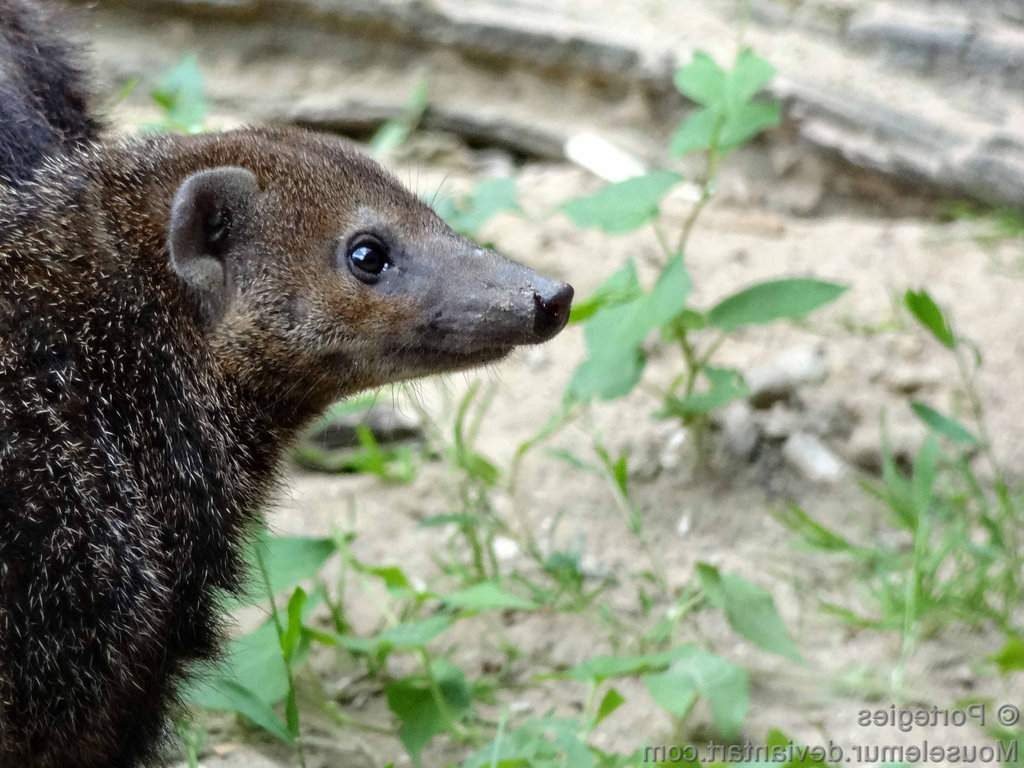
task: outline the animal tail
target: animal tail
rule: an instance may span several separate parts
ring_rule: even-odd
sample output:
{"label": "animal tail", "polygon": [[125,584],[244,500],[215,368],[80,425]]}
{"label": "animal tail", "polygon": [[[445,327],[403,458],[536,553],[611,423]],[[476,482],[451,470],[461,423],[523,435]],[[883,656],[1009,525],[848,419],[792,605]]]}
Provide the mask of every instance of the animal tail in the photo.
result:
{"label": "animal tail", "polygon": [[86,78],[78,63],[80,51],[58,33],[64,21],[54,9],[32,0],[0,0],[0,181],[15,186],[29,178],[46,156],[65,152],[96,139],[101,126],[89,110],[90,97]]}

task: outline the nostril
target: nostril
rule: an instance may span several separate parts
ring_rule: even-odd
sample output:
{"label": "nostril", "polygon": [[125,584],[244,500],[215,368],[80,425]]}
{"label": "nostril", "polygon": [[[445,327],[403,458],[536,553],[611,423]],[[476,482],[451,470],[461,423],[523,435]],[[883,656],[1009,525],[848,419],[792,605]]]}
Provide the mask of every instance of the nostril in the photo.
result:
{"label": "nostril", "polygon": [[534,292],[534,301],[536,309],[534,328],[536,335],[542,340],[547,340],[559,332],[567,322],[574,293],[573,287],[568,284],[555,284],[554,289],[543,293],[539,292]]}

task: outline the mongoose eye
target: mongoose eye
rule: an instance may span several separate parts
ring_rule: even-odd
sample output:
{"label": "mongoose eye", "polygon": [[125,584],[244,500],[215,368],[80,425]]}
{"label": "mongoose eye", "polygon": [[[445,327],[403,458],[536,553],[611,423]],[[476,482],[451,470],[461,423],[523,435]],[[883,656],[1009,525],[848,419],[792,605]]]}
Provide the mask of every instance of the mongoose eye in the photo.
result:
{"label": "mongoose eye", "polygon": [[347,259],[350,270],[356,278],[366,283],[375,283],[379,278],[391,265],[387,247],[376,238],[368,237],[363,237],[354,241],[348,248]]}

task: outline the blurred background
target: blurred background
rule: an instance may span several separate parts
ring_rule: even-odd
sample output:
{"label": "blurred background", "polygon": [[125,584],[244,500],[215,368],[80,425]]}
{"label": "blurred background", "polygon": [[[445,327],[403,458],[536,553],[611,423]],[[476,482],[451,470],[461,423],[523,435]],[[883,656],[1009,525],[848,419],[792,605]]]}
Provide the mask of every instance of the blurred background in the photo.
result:
{"label": "blurred background", "polygon": [[[574,322],[559,338],[485,371],[373,393],[336,407],[296,448],[287,486],[253,555],[259,599],[236,608],[236,636],[223,666],[189,690],[173,762],[214,766],[625,766],[721,764],[710,746],[838,745],[843,753],[769,756],[775,765],[911,765],[927,741],[933,764],[1021,764],[1015,707],[1024,705],[1022,616],[1024,321],[1024,1],[901,0],[461,0],[104,0],[78,4],[72,17],[89,48],[101,103],[118,132],[220,130],[246,124],[293,124],[359,141],[460,231],[576,286]],[[765,764],[766,754],[734,753],[729,764]]]}

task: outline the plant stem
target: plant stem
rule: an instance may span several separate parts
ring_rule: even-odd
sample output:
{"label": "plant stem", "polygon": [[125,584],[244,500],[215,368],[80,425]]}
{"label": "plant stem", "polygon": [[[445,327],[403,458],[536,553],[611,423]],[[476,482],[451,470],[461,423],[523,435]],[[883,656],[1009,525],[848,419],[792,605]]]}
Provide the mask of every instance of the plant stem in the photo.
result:
{"label": "plant stem", "polygon": [[1019,575],[1024,567],[1018,532],[1018,511],[1010,496],[1008,483],[1002,467],[995,453],[983,403],[976,386],[975,377],[965,358],[962,345],[957,343],[954,354],[972,418],[978,431],[982,451],[993,473],[996,496],[1004,521],[1002,535],[1006,538],[1003,547],[1010,560],[1010,565],[1004,598],[1004,609],[1008,615],[1016,609],[1020,596]]}
{"label": "plant stem", "polygon": [[464,739],[468,737],[469,733],[454,717],[449,708],[439,684],[434,674],[429,653],[425,648],[420,648],[420,655],[428,683],[429,688],[439,713],[446,724],[448,730],[459,738]]}
{"label": "plant stem", "polygon": [[656,237],[661,248],[666,261],[672,258],[674,254],[668,240],[668,238],[660,224],[659,220],[655,218],[652,223],[653,228],[655,232]]}
{"label": "plant stem", "polygon": [[713,132],[709,148],[706,155],[707,161],[699,199],[694,206],[684,224],[681,233],[676,253],[685,254],[694,228],[702,213],[713,196],[715,183],[721,160],[721,153],[719,147],[720,136],[724,126],[725,118],[719,117]]}
{"label": "plant stem", "polygon": [[[285,632],[281,622],[280,617],[261,546],[258,544],[254,547],[257,563],[270,604],[272,617],[281,651],[281,657],[285,667],[289,691],[292,697],[296,697],[296,691],[291,660],[284,652],[285,644]],[[306,767],[305,755],[300,731],[294,734],[297,755],[302,768]]]}
{"label": "plant stem", "polygon": [[338,704],[332,701],[326,701],[323,708],[326,713],[339,725],[378,734],[390,736],[395,736],[394,729],[386,726],[362,720],[351,716],[342,711]]}

